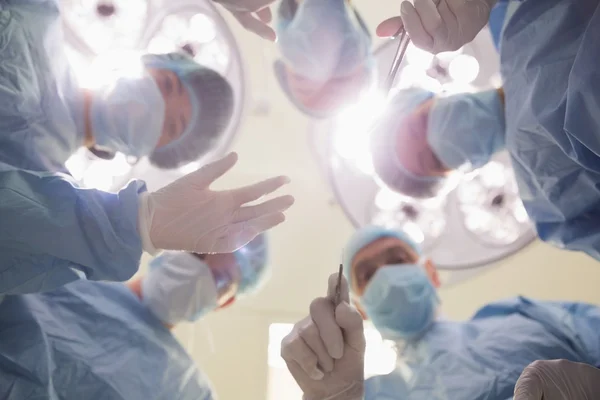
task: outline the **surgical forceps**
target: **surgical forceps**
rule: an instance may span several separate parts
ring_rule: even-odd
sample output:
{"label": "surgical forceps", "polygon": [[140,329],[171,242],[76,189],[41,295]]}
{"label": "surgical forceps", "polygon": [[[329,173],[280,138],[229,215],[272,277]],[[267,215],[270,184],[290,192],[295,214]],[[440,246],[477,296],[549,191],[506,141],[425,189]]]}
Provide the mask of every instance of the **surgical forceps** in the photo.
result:
{"label": "surgical forceps", "polygon": [[399,42],[397,50],[392,63],[390,71],[384,84],[383,89],[387,95],[390,91],[394,82],[400,66],[402,62],[408,47],[410,40],[404,28],[400,28],[400,29],[397,33],[393,38],[394,40],[399,38]]}

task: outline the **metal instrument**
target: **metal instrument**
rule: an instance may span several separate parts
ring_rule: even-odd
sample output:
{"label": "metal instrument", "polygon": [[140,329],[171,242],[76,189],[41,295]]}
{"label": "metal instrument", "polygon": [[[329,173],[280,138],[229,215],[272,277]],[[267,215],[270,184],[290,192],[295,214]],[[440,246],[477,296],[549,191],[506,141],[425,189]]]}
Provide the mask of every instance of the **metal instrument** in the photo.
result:
{"label": "metal instrument", "polygon": [[403,59],[407,50],[410,40],[404,28],[401,28],[398,32],[393,38],[394,40],[399,38],[399,42],[397,50],[392,63],[390,71],[384,84],[383,89],[386,94],[390,92]]}
{"label": "metal instrument", "polygon": [[340,304],[341,290],[341,286],[343,270],[343,265],[344,264],[340,263],[339,268],[336,287],[335,288],[334,304],[336,307]]}

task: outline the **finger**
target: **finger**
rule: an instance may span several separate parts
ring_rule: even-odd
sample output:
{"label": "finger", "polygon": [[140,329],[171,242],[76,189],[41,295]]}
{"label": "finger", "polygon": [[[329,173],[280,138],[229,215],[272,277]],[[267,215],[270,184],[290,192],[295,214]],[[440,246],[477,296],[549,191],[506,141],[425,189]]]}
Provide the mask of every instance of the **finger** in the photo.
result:
{"label": "finger", "polygon": [[231,253],[243,247],[255,238],[260,234],[284,222],[286,216],[282,213],[273,213],[248,221],[246,221],[222,227],[224,233],[216,241],[210,253]]}
{"label": "finger", "polygon": [[543,380],[540,374],[539,363],[538,365],[535,361],[524,369],[515,386],[514,395],[514,400],[541,400],[543,397]]}
{"label": "finger", "polygon": [[[328,280],[328,286],[327,297],[330,301],[334,301],[338,278],[338,272],[331,274]],[[346,279],[343,275],[341,280],[340,301],[350,302],[349,295],[349,287]]]}
{"label": "finger", "polygon": [[191,173],[187,176],[190,181],[189,184],[203,187],[203,188],[208,186],[227,172],[237,163],[238,159],[237,153],[231,152],[223,158],[205,165],[196,171]]}
{"label": "finger", "polygon": [[429,50],[433,47],[434,41],[432,37],[427,32],[423,26],[419,15],[413,5],[407,1],[403,2],[400,10],[402,19],[406,32],[415,46],[425,50]]}
{"label": "finger", "polygon": [[230,191],[236,203],[241,205],[247,203],[257,200],[264,196],[273,192],[290,182],[290,178],[283,176],[282,176],[272,178],[247,186],[235,189]]}
{"label": "finger", "polygon": [[276,41],[276,35],[274,30],[269,26],[265,23],[260,20],[250,13],[243,13],[237,12],[232,14],[244,28],[260,36],[265,39],[272,41]]}
{"label": "finger", "polygon": [[433,0],[414,0],[414,6],[420,18],[420,20],[425,30],[429,35],[429,36],[434,38],[443,22],[443,21]]}
{"label": "finger", "polygon": [[335,317],[337,325],[341,327],[346,344],[358,352],[364,352],[366,344],[364,334],[363,323],[363,319],[358,310],[346,302],[342,302],[335,308]]}
{"label": "finger", "polygon": [[290,371],[291,375],[295,378],[298,383],[299,383],[306,378],[302,378],[298,379],[298,377],[303,377],[307,374],[310,379],[317,381],[322,380],[324,376],[322,372],[318,370],[312,375],[308,373],[295,361],[291,360],[292,361],[285,361],[289,371]]}
{"label": "finger", "polygon": [[234,224],[235,223],[246,221],[254,219],[277,212],[283,212],[293,205],[295,200],[293,196],[289,195],[285,195],[265,202],[257,205],[243,207],[239,209],[233,219]]}
{"label": "finger", "polygon": [[318,329],[315,323],[311,319],[309,323],[300,329],[300,336],[317,357],[318,365],[323,372],[330,372],[333,370],[334,364],[333,358],[329,354],[322,340]]}
{"label": "finger", "polygon": [[377,36],[382,37],[392,37],[396,35],[400,30],[403,26],[402,17],[392,17],[380,23],[376,29]]}
{"label": "finger", "polygon": [[[312,350],[299,335],[295,327],[293,331],[281,341],[281,357],[288,363],[295,363],[312,379],[318,380],[323,378],[323,374],[317,367],[318,359]],[[304,324],[306,322],[301,320],[300,324]],[[306,318],[309,320],[310,316]]]}
{"label": "finger", "polygon": [[341,329],[336,323],[333,303],[327,298],[320,298],[314,299],[310,306],[310,315],[317,327],[321,338],[330,356],[335,359],[340,359],[343,355],[344,342]]}
{"label": "finger", "polygon": [[256,15],[263,23],[268,24],[272,22],[272,13],[270,8],[266,7],[256,12]]}

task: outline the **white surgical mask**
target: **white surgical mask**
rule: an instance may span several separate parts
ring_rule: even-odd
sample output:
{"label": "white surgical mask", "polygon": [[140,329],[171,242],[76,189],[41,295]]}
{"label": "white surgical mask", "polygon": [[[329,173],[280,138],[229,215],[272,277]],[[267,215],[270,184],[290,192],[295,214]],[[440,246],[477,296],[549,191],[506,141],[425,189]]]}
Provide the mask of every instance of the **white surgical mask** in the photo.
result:
{"label": "white surgical mask", "polygon": [[91,108],[91,125],[96,144],[100,147],[138,157],[149,155],[155,148],[161,136],[165,113],[165,103],[159,88],[151,75],[145,71],[144,76],[136,79],[128,78],[121,78],[111,85],[93,97]]}

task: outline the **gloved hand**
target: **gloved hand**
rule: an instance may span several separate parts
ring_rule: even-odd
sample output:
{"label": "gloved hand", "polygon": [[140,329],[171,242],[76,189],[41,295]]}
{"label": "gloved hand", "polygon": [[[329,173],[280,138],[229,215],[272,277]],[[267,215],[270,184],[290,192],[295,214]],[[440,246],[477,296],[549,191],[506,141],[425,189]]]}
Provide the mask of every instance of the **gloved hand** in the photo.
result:
{"label": "gloved hand", "polygon": [[517,382],[515,389],[514,400],[588,400],[597,399],[600,394],[600,370],[591,365],[563,360],[552,360],[548,361],[537,361],[526,367]]}
{"label": "gloved hand", "polygon": [[305,400],[362,400],[364,388],[364,365],[365,343],[362,318],[356,309],[349,305],[348,283],[343,278],[340,304],[334,308],[333,300],[337,278],[337,273],[330,276],[327,297],[315,299],[310,306],[310,315],[295,325],[291,333],[282,340],[281,354],[291,373],[303,391]]}
{"label": "gloved hand", "polygon": [[284,211],[293,204],[294,198],[288,195],[275,198],[256,205],[245,205],[273,192],[290,181],[282,176],[269,179],[242,188],[220,191],[211,190],[209,186],[233,167],[236,163],[238,158],[236,153],[231,153],[222,159],[206,165],[155,192],[142,194],[140,200],[138,226],[144,249],[151,254],[156,253],[156,249],[171,250],[180,250],[197,253],[229,253],[235,251],[248,243],[259,234],[285,221]]}
{"label": "gloved hand", "polygon": [[394,17],[384,21],[377,28],[377,36],[388,37],[396,35],[403,25],[414,46],[435,54],[446,51],[454,51],[471,42],[488,22],[491,10],[498,0],[414,0],[414,7],[409,1],[403,0],[400,9],[401,17]]}
{"label": "gloved hand", "polygon": [[253,32],[265,39],[272,41],[276,41],[276,32],[268,25],[272,19],[272,14],[269,6],[276,0],[212,0],[220,4],[231,12],[231,13],[245,29]]}

